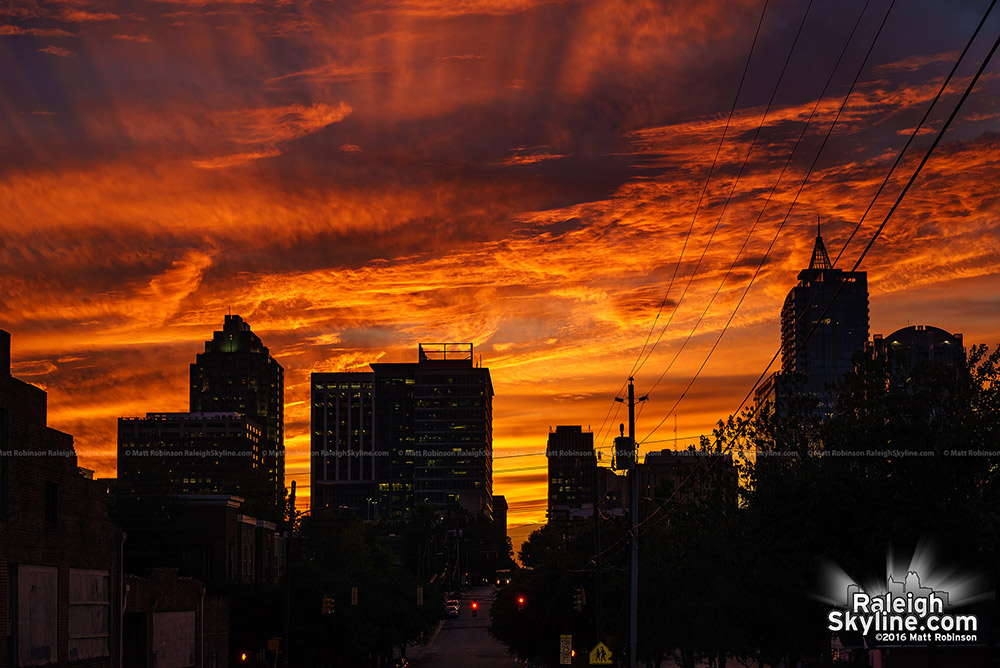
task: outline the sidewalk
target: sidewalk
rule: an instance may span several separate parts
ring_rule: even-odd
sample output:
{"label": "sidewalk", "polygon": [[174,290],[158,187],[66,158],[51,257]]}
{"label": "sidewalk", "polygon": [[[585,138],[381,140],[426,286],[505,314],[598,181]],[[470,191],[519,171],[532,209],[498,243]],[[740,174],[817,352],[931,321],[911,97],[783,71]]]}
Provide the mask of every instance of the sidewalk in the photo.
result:
{"label": "sidewalk", "polygon": [[[444,620],[440,620],[436,628],[433,633],[425,644],[407,646],[406,651],[406,659],[413,660],[423,658],[425,654],[431,653],[431,649],[444,625]],[[398,656],[393,657],[398,659]]]}

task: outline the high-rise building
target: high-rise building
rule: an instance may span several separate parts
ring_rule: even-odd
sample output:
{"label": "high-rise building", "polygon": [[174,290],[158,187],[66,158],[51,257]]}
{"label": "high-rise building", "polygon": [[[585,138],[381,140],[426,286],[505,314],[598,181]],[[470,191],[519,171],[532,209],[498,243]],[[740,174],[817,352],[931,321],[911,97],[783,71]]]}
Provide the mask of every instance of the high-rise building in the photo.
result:
{"label": "high-rise building", "polygon": [[262,463],[269,485],[266,495],[280,512],[284,499],[283,382],[283,368],[270,354],[268,349],[239,315],[226,315],[222,331],[214,331],[212,340],[206,342],[204,352],[199,354],[190,369],[190,409],[192,413],[239,413],[261,427],[263,444]]}
{"label": "high-rise building", "polygon": [[787,295],[781,313],[781,374],[787,379],[802,383],[798,390],[812,394],[827,405],[829,386],[853,369],[853,355],[865,347],[868,338],[869,320],[869,305],[866,272],[834,269],[818,229],[809,267],[798,273],[798,283]]}
{"label": "high-rise building", "polygon": [[312,449],[310,475],[310,506],[314,509],[326,507],[352,509],[365,516],[378,517],[378,494],[376,479],[376,457],[373,428],[373,398],[374,372],[346,372],[342,373],[313,373],[311,377],[312,419]]}
{"label": "high-rise building", "polygon": [[565,521],[592,517],[596,491],[597,460],[593,442],[593,433],[577,425],[560,425],[548,434],[546,453],[548,466],[548,521]]}
{"label": "high-rise building", "polygon": [[[472,343],[419,344],[417,363],[372,363],[372,372],[355,372],[312,374],[313,409],[312,426],[312,478],[314,504],[348,507],[364,517],[407,514],[421,503],[443,509],[460,506],[473,513],[483,512],[492,518],[492,386],[489,370],[474,363]],[[375,483],[375,498],[369,493]]]}
{"label": "high-rise building", "polygon": [[420,503],[443,507],[458,505],[473,513],[483,512],[492,519],[492,399],[494,395],[489,369],[475,365],[473,343],[435,343],[418,345],[418,362],[401,364],[379,363],[371,364],[375,377],[375,433],[379,449],[390,452],[387,476],[380,476],[380,490],[388,493],[388,510],[393,513],[407,513]]}

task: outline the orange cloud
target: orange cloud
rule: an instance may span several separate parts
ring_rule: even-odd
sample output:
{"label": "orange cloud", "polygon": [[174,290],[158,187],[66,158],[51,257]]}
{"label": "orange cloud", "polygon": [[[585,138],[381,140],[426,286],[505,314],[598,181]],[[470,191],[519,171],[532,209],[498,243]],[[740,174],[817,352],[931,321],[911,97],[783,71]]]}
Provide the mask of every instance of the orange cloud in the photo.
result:
{"label": "orange cloud", "polygon": [[29,28],[13,25],[0,25],[0,36],[15,35],[24,35],[46,37],[69,37],[73,34],[65,30],[53,28]]}
{"label": "orange cloud", "polygon": [[54,46],[50,46],[37,50],[40,52],[58,56],[63,57],[73,57],[77,54],[65,48]]}
{"label": "orange cloud", "polygon": [[[748,234],[813,103],[807,82],[829,65],[844,12],[821,7],[761,132],[731,201],[726,202],[777,75],[766,59],[791,42],[786,14],[768,15],[762,38],[772,51],[756,56],[701,208],[694,216],[756,23],[761,3],[406,2],[365,4],[361,10],[311,2],[148,3],[116,18],[104,6],[84,1],[0,11],[32,26],[0,26],[7,47],[30,38],[69,37],[62,16],[80,12],[73,48],[87,57],[63,61],[33,52],[0,68],[3,155],[0,159],[0,314],[14,336],[16,371],[49,389],[51,423],[75,435],[83,464],[112,475],[116,417],[186,407],[188,365],[229,309],[246,317],[286,369],[288,471],[308,497],[309,373],[362,369],[372,362],[414,359],[416,343],[429,340],[473,341],[495,380],[495,491],[508,496],[513,524],[527,525],[544,517],[546,435],[555,424],[589,425],[605,452],[623,418],[612,401],[663,304],[651,341],[663,336],[635,378],[645,392],[671,364],[638,416],[644,451],[673,446],[673,418],[654,431],[706,357],[759,264],[761,271],[715,354],[678,407],[677,444],[692,443],[735,408],[778,345],[780,304],[809,255],[818,214],[831,252],[840,249],[939,82],[957,47],[946,39],[969,29],[960,18],[929,6],[925,39],[889,35],[857,88],[808,185],[764,258],[840,100],[826,99],[752,236]],[[995,78],[985,78],[866,262],[872,293],[872,331],[890,332],[921,312],[972,342],[997,340],[998,203],[992,189],[999,158]],[[889,205],[880,202],[843,259],[851,262]],[[889,197],[903,185],[905,171],[890,182]]]}
{"label": "orange cloud", "polygon": [[133,34],[117,33],[112,37],[115,39],[140,43],[149,43],[153,41],[147,34]]}

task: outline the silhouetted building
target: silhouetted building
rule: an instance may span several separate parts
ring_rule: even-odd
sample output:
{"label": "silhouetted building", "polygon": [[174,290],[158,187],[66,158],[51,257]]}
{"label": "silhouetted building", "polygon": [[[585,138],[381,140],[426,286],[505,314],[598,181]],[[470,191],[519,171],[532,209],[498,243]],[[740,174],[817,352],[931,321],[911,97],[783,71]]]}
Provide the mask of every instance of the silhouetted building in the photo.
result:
{"label": "silhouetted building", "polygon": [[959,333],[952,334],[938,327],[919,325],[902,328],[884,337],[876,333],[867,347],[872,355],[886,360],[892,365],[906,364],[912,368],[922,363],[932,362],[953,366],[964,364],[966,352],[963,343],[963,335]]}
{"label": "silhouetted building", "polygon": [[221,661],[229,651],[219,652],[218,648],[203,656],[203,632],[205,628],[205,591],[201,583],[191,578],[179,577],[177,569],[152,569],[143,576],[129,575],[125,577],[126,601],[123,619],[123,665],[132,668],[157,668],[161,666],[194,666],[217,667],[225,664]]}
{"label": "silhouetted building", "polygon": [[246,514],[241,497],[222,494],[218,495],[177,495],[150,503],[130,496],[124,500],[132,504],[122,506],[121,520],[128,535],[125,552],[126,573],[141,573],[150,568],[178,568],[181,575],[195,578],[207,586],[210,592],[229,592],[236,585],[273,585],[283,574],[284,538],[277,534],[275,524]]}
{"label": "silhouetted building", "polygon": [[547,516],[549,521],[567,521],[592,517],[596,492],[597,460],[591,431],[583,431],[581,426],[560,426],[549,432],[546,452],[548,467],[548,511]]}
{"label": "silhouetted building", "polygon": [[492,499],[493,518],[494,522],[502,531],[502,535],[507,536],[507,516],[509,507],[504,495],[494,495]]}
{"label": "silhouetted building", "polygon": [[[377,517],[378,493],[376,475],[377,463],[373,426],[374,372],[347,372],[343,373],[313,373],[311,377],[312,417],[310,488],[310,508],[348,508],[365,517]],[[383,455],[381,464],[385,465],[389,462]]]}
{"label": "silhouetted building", "polygon": [[672,498],[678,502],[684,500],[699,502],[714,496],[716,492],[735,503],[738,490],[738,473],[730,453],[720,454],[691,451],[663,449],[646,453],[643,463],[638,464],[639,497],[663,500]]}
{"label": "silhouetted building", "polygon": [[205,352],[199,354],[190,369],[190,412],[195,413],[237,413],[251,420],[261,427],[263,448],[262,453],[263,467],[269,482],[268,496],[275,509],[275,519],[280,516],[284,501],[284,465],[283,410],[284,399],[283,368],[269,353],[268,349],[239,315],[226,315],[223,330],[214,332],[213,339],[205,343]]}
{"label": "silhouetted building", "polygon": [[94,668],[118,666],[121,598],[120,535],[109,517],[106,488],[92,479],[92,472],[79,468],[71,436],[47,426],[47,392],[10,376],[10,334],[0,330],[0,667],[47,665],[84,665]]}
{"label": "silhouetted building", "polygon": [[816,399],[822,412],[829,414],[832,410],[829,388],[845,374],[853,371],[853,355],[864,349],[868,339],[869,319],[869,304],[866,272],[834,269],[818,230],[809,267],[798,273],[798,283],[787,295],[781,313],[781,373],[773,375],[757,388],[755,396],[758,405],[769,403],[780,408],[784,396],[790,393],[810,395]]}
{"label": "silhouetted building", "polygon": [[869,318],[869,306],[866,271],[849,272],[833,268],[826,251],[821,235],[818,233],[809,267],[798,274],[798,283],[787,295],[781,314],[782,334],[782,373],[805,375],[809,389],[820,393],[825,391],[827,386],[853,370],[853,355],[864,348],[868,338]]}
{"label": "silhouetted building", "polygon": [[442,508],[458,505],[473,513],[483,512],[492,518],[492,399],[494,394],[489,369],[475,366],[473,344],[469,343],[419,344],[417,363],[377,363],[371,365],[375,375],[375,435],[379,449],[390,453],[387,476],[379,476],[380,491],[388,495],[388,509],[392,514],[408,513],[419,503]]}
{"label": "silhouetted building", "polygon": [[262,430],[257,424],[237,413],[147,413],[146,417],[124,417],[118,419],[118,492],[136,495],[163,494],[232,494],[259,500],[270,492],[270,479],[264,468]]}
{"label": "silhouetted building", "polygon": [[616,516],[624,515],[628,505],[629,493],[626,476],[617,474],[611,467],[597,466],[596,471],[598,491],[598,500],[599,508],[603,516],[611,515]]}
{"label": "silhouetted building", "polygon": [[[409,514],[420,503],[443,509],[460,506],[473,513],[483,512],[492,518],[492,386],[489,369],[474,365],[472,343],[419,344],[417,363],[372,363],[372,373],[326,373],[313,375],[313,451],[311,478],[320,495],[314,503],[350,508],[363,517]],[[362,453],[358,462],[345,463],[351,451]],[[377,498],[371,498],[371,480],[377,485]]]}

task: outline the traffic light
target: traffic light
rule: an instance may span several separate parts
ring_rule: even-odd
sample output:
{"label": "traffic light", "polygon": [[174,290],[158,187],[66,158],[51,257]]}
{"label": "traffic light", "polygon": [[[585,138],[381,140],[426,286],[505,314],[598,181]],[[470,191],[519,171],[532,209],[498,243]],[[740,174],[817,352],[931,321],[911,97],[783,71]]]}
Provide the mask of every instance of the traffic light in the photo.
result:
{"label": "traffic light", "polygon": [[574,606],[577,611],[581,611],[586,604],[585,589],[581,588],[576,589],[576,593],[574,596]]}
{"label": "traffic light", "polygon": [[472,601],[471,606],[472,613],[472,617],[477,617],[478,609],[478,602],[476,601]]}
{"label": "traffic light", "polygon": [[324,596],[322,600],[322,614],[325,615],[333,614],[335,610],[335,600],[333,596]]}
{"label": "traffic light", "polygon": [[523,595],[517,597],[518,610],[523,610],[525,606],[525,599]]}

